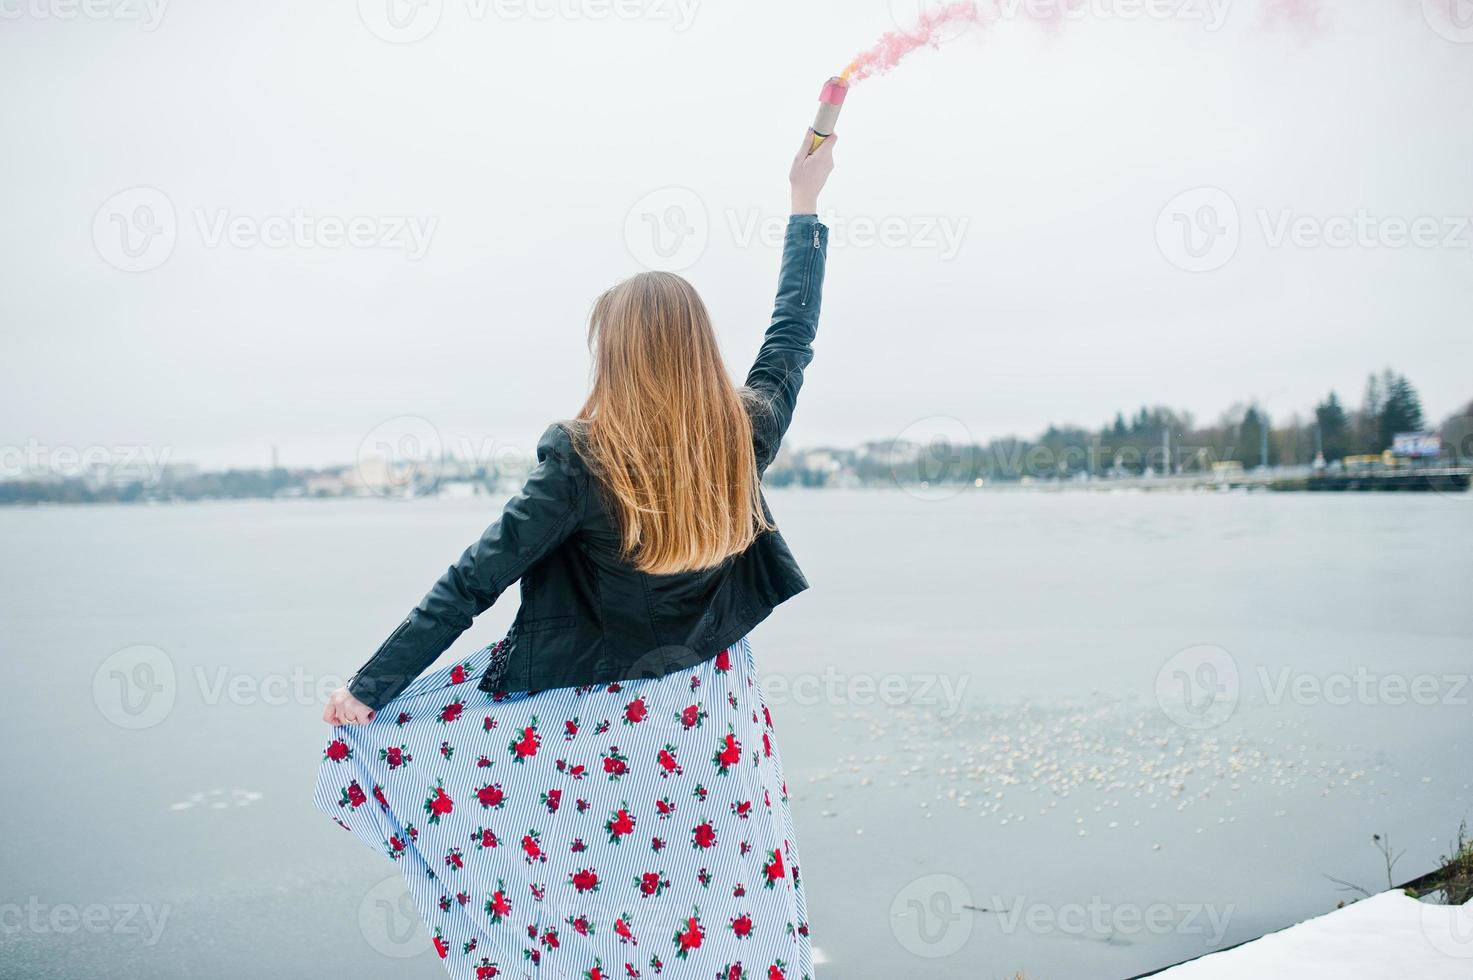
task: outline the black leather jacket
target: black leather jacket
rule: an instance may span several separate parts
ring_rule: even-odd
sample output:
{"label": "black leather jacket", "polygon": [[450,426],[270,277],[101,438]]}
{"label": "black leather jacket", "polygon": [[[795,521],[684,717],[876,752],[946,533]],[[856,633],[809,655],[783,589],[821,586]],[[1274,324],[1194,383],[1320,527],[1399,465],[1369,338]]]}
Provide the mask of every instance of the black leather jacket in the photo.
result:
{"label": "black leather jacket", "polygon": [[[510,650],[502,668],[481,678],[482,690],[539,690],[662,675],[701,663],[741,638],[781,603],[809,586],[779,531],[764,532],[743,552],[710,569],[670,575],[647,575],[619,556],[621,537],[594,479],[575,450],[566,427],[556,422],[539,439],[536,467],[496,521],[461,555],[348,684],[352,695],[376,710],[393,699],[518,579],[521,604],[509,634]],[[793,215],[787,226],[774,314],[746,383],[764,406],[753,410],[754,448],[760,472],[772,461],[790,422],[817,328],[829,230],[813,215]]]}

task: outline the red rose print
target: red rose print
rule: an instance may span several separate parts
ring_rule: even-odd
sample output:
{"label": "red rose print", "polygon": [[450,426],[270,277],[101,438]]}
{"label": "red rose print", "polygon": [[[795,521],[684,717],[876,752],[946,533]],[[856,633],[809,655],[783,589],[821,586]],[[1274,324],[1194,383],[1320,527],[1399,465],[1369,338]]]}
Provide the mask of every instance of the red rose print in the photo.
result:
{"label": "red rose print", "polygon": [[534,829],[522,838],[521,845],[526,862],[530,864],[534,862],[544,862],[548,859],[543,852],[540,843],[540,833]]}
{"label": "red rose print", "polygon": [[764,866],[764,872],[766,880],[765,887],[770,889],[774,886],[777,880],[785,876],[782,854],[780,850],[768,851],[768,859]]}
{"label": "red rose print", "polygon": [[713,756],[713,763],[720,774],[724,776],[728,774],[730,769],[741,761],[742,752],[740,743],[732,733],[728,733]]}
{"label": "red rose print", "polygon": [[677,759],[675,746],[667,743],[658,753],[657,760],[660,767],[662,777],[667,778],[671,775],[680,775],[684,772]]}
{"label": "red rose print", "polygon": [[[472,690],[485,664],[486,652],[434,673],[427,692],[395,700],[380,710],[385,719],[401,717],[402,744],[386,729],[338,730],[319,743],[318,795],[337,822],[403,867],[418,865],[414,895],[439,956],[458,978],[496,980],[547,970],[579,980],[802,980],[795,957],[807,955],[807,924],[791,912],[800,888],[796,851],[782,840],[789,818],[785,787],[775,767],[779,751],[772,716],[741,644],[658,683],[592,684],[548,693],[525,689],[485,695]],[[388,819],[361,821],[355,811],[375,799]],[[527,874],[506,878],[505,859],[519,855]],[[691,848],[689,861],[680,863],[682,827]],[[679,864],[660,869],[671,853]],[[460,908],[473,918],[453,920]]]}
{"label": "red rose print", "polygon": [[504,880],[498,878],[496,890],[489,896],[485,905],[485,912],[492,924],[500,924],[512,910],[512,904],[505,892],[505,885]]}
{"label": "red rose print", "polygon": [[678,928],[673,938],[673,942],[677,947],[676,957],[685,960],[691,950],[698,949],[701,945],[704,937],[704,933],[699,921],[699,908],[697,907],[682,927]]}
{"label": "red rose print", "polygon": [[341,798],[339,802],[340,807],[351,805],[355,809],[367,801],[367,798],[357,781],[352,781],[349,786],[343,789]]}
{"label": "red rose print", "polygon": [[627,757],[619,753],[618,746],[611,746],[607,752],[601,753],[603,760],[603,769],[611,781],[616,781],[628,772]]}
{"label": "red rose print", "polygon": [[704,849],[708,849],[716,844],[717,839],[714,827],[707,821],[699,824],[692,829],[692,836],[693,846]]}
{"label": "red rose print", "polygon": [[670,886],[670,881],[659,872],[646,872],[635,879],[635,884],[643,896],[659,896],[664,890]]}
{"label": "red rose print", "polygon": [[605,830],[609,835],[610,843],[617,844],[621,842],[623,838],[631,834],[635,827],[635,820],[628,811],[626,802],[617,810],[612,812],[609,820],[605,822]]}
{"label": "red rose print", "polygon": [[505,794],[499,782],[483,786],[476,790],[477,799],[483,807],[488,809],[493,808],[499,809],[503,807],[506,799]]}
{"label": "red rose print", "polygon": [[428,824],[438,824],[441,817],[453,811],[453,801],[441,785],[438,779],[436,785],[431,794],[424,802],[424,810],[429,815]]}
{"label": "red rose print", "polygon": [[520,738],[509,744],[508,749],[517,763],[525,763],[526,760],[535,756],[540,743],[540,739],[536,730],[537,726],[537,719],[535,715],[531,719],[531,724],[522,730]]}
{"label": "red rose print", "polygon": [[405,746],[394,746],[380,749],[379,756],[381,761],[385,762],[391,770],[399,768],[412,761],[412,756]]}

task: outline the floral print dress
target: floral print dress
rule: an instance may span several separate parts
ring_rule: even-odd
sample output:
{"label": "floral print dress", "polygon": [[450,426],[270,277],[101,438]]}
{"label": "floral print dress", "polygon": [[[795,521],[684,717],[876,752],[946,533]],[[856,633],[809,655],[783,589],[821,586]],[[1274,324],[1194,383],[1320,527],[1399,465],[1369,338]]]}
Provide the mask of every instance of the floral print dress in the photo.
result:
{"label": "floral print dress", "polygon": [[322,757],[314,802],[356,837],[399,865],[448,974],[456,979],[529,978],[571,980],[645,980],[661,977],[731,980],[811,980],[813,973],[796,843],[777,746],[747,638],[703,663],[665,677],[536,692],[484,694],[476,684],[506,641],[418,679],[365,726],[336,727]]}

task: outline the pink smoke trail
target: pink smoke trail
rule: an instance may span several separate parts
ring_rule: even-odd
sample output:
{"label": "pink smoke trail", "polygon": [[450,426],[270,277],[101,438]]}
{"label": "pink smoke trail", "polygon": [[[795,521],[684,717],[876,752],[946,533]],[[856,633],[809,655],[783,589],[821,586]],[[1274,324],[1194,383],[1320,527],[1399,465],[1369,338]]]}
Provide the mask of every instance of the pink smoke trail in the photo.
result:
{"label": "pink smoke trail", "polygon": [[1308,38],[1322,33],[1326,25],[1325,11],[1321,0],[1264,0],[1260,12],[1262,25],[1270,30],[1281,27],[1287,27],[1303,37]]}
{"label": "pink smoke trail", "polygon": [[973,23],[980,19],[979,5],[973,0],[959,0],[941,7],[923,11],[914,30],[909,32],[886,32],[873,47],[857,55],[843,72],[843,77],[852,83],[893,69],[908,54],[922,47],[938,47],[938,36],[945,28]]}
{"label": "pink smoke trail", "polygon": [[[1088,14],[1092,2],[1107,3],[1111,0],[1054,0],[1050,3],[1029,3],[1018,0],[954,0],[922,11],[914,28],[910,30],[885,32],[875,45],[856,56],[840,76],[851,83],[888,72],[909,54],[923,47],[938,48],[950,30],[962,30],[973,24],[990,24],[1020,15],[1055,30],[1072,17]],[[1260,0],[1260,25],[1269,30],[1286,27],[1306,37],[1320,33],[1325,25],[1324,0]]]}

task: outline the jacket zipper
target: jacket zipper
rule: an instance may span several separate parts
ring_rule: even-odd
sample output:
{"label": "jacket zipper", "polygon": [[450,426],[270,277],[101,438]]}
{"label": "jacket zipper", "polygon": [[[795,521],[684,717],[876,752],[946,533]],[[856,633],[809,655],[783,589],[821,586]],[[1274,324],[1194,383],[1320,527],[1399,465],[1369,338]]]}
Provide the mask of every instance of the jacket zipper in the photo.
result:
{"label": "jacket zipper", "polygon": [[810,288],[814,257],[820,248],[820,238],[819,227],[815,225],[813,233],[813,250],[810,254],[805,270],[802,294],[800,300],[800,306],[806,306]]}

